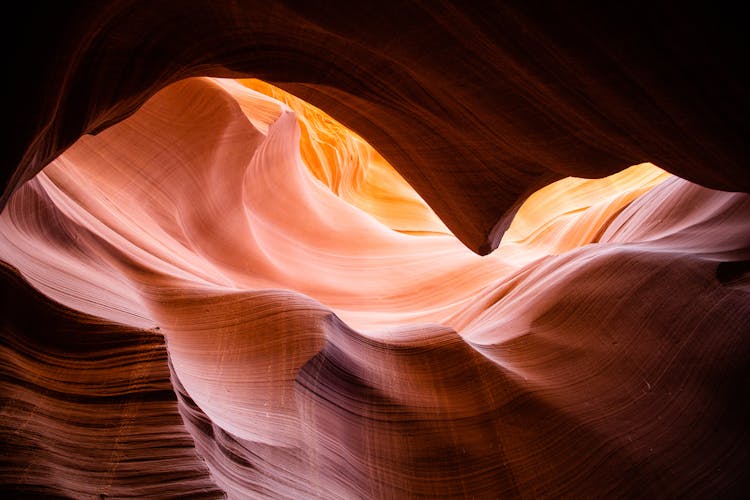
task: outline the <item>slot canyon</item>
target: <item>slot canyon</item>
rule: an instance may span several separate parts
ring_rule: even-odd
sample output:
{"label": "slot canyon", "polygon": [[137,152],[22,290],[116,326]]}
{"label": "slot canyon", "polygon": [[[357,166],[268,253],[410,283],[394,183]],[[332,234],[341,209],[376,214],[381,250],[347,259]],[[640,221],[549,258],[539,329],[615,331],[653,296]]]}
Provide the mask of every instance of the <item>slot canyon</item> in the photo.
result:
{"label": "slot canyon", "polygon": [[748,32],[732,7],[662,2],[313,2],[237,0],[110,0],[21,5],[7,17],[3,38],[9,54],[0,208],[0,264],[2,319],[0,354],[0,495],[4,498],[741,498],[750,495],[750,89]]}

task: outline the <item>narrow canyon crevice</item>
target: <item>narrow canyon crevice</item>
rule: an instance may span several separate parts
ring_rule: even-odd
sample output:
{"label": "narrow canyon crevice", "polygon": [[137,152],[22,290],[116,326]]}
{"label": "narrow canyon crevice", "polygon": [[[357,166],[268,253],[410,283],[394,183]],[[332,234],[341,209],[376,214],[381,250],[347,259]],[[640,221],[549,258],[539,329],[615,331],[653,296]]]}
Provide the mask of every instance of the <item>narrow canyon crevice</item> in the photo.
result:
{"label": "narrow canyon crevice", "polygon": [[750,178],[747,167],[747,75],[741,63],[747,37],[729,11],[680,5],[558,6],[510,2],[477,9],[448,3],[390,2],[381,6],[212,1],[149,2],[119,0],[52,7],[21,6],[7,119],[15,126],[2,153],[4,188],[0,218],[2,297],[0,490],[4,495],[73,498],[252,498],[739,497],[748,494],[750,345]]}

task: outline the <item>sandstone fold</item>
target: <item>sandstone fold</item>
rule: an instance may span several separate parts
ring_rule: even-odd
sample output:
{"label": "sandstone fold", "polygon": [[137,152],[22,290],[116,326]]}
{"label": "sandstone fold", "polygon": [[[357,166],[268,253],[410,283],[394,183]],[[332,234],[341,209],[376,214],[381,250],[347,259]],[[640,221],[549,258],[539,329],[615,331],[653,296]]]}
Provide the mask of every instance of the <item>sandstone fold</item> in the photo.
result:
{"label": "sandstone fold", "polygon": [[[703,187],[642,162],[602,179],[564,178],[520,200],[495,252],[483,257],[468,249],[432,196],[358,135],[321,110],[263,81],[187,78],[162,88],[127,118],[92,135],[84,135],[10,196],[0,218],[3,296],[0,484],[8,494],[72,497],[321,498],[668,497],[740,496],[748,490],[750,347],[750,195]],[[440,133],[466,144],[466,137]]]}
{"label": "sandstone fold", "polygon": [[167,355],[163,338],[157,333],[105,321],[56,304],[33,289],[10,267],[4,264],[0,270],[2,285],[2,347],[0,351],[0,411],[2,415],[0,426],[0,491],[5,498],[221,498],[224,494],[214,483],[205,464],[195,452],[192,438],[183,425],[170,379]]}
{"label": "sandstone fold", "polygon": [[132,114],[149,98],[171,83],[193,76],[262,78],[320,107],[373,144],[430,205],[444,223],[472,251],[485,255],[497,246],[523,200],[546,184],[568,176],[601,178],[647,160],[683,178],[714,189],[749,192],[750,182],[747,166],[750,75],[744,63],[749,42],[741,13],[724,6],[639,2],[613,6],[574,1],[555,6],[542,2],[509,2],[473,7],[460,2],[429,3],[397,0],[376,6],[337,0],[324,5],[252,0],[188,0],[181,3],[110,0],[103,2],[66,2],[65,6],[19,5],[10,21],[19,29],[7,31],[10,56],[7,121],[14,124],[8,144],[2,151],[3,192],[0,205],[5,205],[11,194],[85,134],[96,134]]}

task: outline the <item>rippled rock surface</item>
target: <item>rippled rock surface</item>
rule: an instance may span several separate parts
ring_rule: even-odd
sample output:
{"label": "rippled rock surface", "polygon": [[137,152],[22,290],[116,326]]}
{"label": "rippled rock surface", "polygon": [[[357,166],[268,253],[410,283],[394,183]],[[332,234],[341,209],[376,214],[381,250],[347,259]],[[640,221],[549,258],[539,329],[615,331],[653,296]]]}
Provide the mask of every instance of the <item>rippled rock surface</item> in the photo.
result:
{"label": "rippled rock surface", "polygon": [[[321,498],[694,497],[747,495],[750,460],[750,194],[746,162],[744,73],[721,64],[714,48],[731,59],[737,32],[710,12],[608,9],[464,8],[403,3],[336,14],[335,5],[313,7],[189,1],[182,5],[117,2],[58,11],[60,21],[79,15],[49,48],[21,38],[17,56],[54,54],[56,63],[39,56],[44,77],[19,90],[10,116],[20,116],[11,138],[0,228],[2,315],[0,354],[0,490],[4,495],[76,498]],[[689,29],[700,17],[704,46]],[[641,34],[627,24],[640,19]]]}

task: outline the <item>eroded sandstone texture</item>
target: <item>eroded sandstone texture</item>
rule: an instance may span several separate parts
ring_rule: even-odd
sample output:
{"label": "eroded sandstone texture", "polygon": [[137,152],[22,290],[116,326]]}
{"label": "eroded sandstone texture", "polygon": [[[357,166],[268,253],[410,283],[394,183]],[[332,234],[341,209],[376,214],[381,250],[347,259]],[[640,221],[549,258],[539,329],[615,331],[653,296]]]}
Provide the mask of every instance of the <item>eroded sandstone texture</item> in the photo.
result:
{"label": "eroded sandstone texture", "polygon": [[0,491],[21,496],[195,498],[629,497],[742,496],[750,489],[750,338],[750,177],[747,166],[747,76],[743,66],[744,36],[731,12],[691,11],[688,6],[558,7],[507,4],[475,10],[448,4],[326,5],[188,0],[184,2],[104,2],[28,10],[18,25],[28,27],[14,42],[10,122],[17,124],[3,153],[5,189],[0,224],[2,315],[0,355]]}

